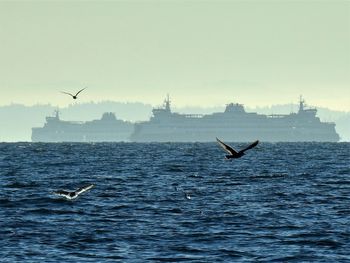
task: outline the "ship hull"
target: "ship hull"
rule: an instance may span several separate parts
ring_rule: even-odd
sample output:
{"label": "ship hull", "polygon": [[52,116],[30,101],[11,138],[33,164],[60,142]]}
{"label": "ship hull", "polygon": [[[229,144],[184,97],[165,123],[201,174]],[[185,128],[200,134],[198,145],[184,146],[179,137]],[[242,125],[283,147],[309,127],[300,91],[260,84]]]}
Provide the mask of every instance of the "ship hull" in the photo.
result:
{"label": "ship hull", "polygon": [[217,136],[231,142],[246,142],[253,141],[258,139],[262,141],[271,142],[310,142],[314,141],[321,142],[335,142],[339,141],[339,136],[335,133],[329,132],[323,132],[321,133],[316,130],[297,130],[293,129],[291,130],[281,129],[277,130],[265,129],[256,129],[252,131],[241,129],[232,129],[223,131],[219,129],[209,130],[194,130],[178,131],[176,128],[172,129],[156,129],[152,128],[148,132],[146,128],[145,131],[138,134],[134,133],[131,137],[131,141],[138,142],[207,142],[214,141]]}
{"label": "ship hull", "polygon": [[46,130],[42,128],[32,128],[32,142],[125,142],[129,141],[130,135],[132,131],[132,128],[127,129],[122,131],[118,129],[108,131],[98,132],[93,132],[81,130],[76,130],[75,132],[64,130]]}

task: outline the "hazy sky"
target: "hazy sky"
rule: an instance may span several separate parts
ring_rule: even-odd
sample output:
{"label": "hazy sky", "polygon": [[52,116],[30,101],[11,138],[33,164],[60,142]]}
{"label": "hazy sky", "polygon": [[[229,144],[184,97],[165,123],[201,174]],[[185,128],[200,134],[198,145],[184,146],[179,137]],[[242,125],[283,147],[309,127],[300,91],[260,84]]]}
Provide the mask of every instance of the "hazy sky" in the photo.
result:
{"label": "hazy sky", "polygon": [[46,103],[66,105],[72,101],[58,91],[75,91],[87,86],[88,90],[81,94],[80,102],[105,100],[128,101],[142,101],[155,105],[161,103],[168,92],[176,106],[193,105],[209,106],[226,104],[231,101],[253,106],[296,102],[302,93],[309,104],[350,111],[350,1],[238,1],[96,1],[0,1],[0,106],[14,102],[27,104]]}

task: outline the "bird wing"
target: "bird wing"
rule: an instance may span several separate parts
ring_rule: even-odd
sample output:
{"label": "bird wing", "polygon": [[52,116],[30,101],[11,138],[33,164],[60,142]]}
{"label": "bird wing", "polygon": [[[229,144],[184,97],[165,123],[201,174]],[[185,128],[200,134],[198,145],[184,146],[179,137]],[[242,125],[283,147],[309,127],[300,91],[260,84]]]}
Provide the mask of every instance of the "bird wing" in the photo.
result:
{"label": "bird wing", "polygon": [[81,92],[87,88],[82,88],[84,89],[79,90],[76,94],[75,96],[76,96]]}
{"label": "bird wing", "polygon": [[67,94],[73,97],[73,96],[75,96],[70,93],[61,91],[61,93]]}
{"label": "bird wing", "polygon": [[69,196],[70,192],[62,190],[57,191],[53,192],[55,195],[66,197]]}
{"label": "bird wing", "polygon": [[245,151],[250,149],[256,146],[259,142],[259,140],[257,140],[251,144],[247,147],[239,151],[241,152],[245,152]]}
{"label": "bird wing", "polygon": [[93,184],[89,184],[89,185],[82,187],[76,190],[76,194],[78,195],[84,192],[89,190],[90,189],[94,186]]}
{"label": "bird wing", "polygon": [[217,141],[222,148],[230,154],[237,154],[237,151],[233,149],[233,148],[228,145],[224,143],[220,140],[217,138],[216,139]]}

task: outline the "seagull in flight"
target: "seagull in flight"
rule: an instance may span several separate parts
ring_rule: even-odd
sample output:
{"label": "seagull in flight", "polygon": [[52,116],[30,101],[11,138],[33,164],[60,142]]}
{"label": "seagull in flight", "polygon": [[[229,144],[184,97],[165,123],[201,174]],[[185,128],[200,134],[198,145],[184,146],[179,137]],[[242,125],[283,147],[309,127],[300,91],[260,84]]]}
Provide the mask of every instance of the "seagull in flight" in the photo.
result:
{"label": "seagull in flight", "polygon": [[93,184],[89,184],[89,185],[84,186],[80,188],[75,191],[69,191],[61,190],[53,192],[56,195],[64,197],[69,200],[71,200],[75,199],[82,193],[91,189],[91,188],[95,186]]}
{"label": "seagull in flight", "polygon": [[230,154],[228,155],[226,155],[226,159],[238,158],[242,157],[245,153],[244,152],[256,146],[259,142],[259,140],[257,140],[245,148],[237,152],[237,151],[230,146],[226,144],[217,138],[216,139],[217,141],[222,148]]}
{"label": "seagull in flight", "polygon": [[74,95],[70,93],[61,91],[62,93],[72,96],[73,99],[77,99],[78,94],[87,88],[84,88],[80,90]]}

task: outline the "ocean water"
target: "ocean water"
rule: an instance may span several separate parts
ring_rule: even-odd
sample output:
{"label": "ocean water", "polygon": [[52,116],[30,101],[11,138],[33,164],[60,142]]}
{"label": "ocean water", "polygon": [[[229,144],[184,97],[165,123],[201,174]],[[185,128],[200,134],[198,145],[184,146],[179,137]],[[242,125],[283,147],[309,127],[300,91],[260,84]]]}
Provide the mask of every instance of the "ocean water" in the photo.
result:
{"label": "ocean water", "polygon": [[[164,143],[160,144],[110,143],[86,144],[1,143],[0,148],[0,262],[328,262],[350,262],[350,143],[262,143],[239,159],[229,161],[224,159],[225,152],[215,143]],[[71,202],[51,193],[60,189],[73,190],[91,182],[96,186]],[[245,144],[233,143],[238,148]]]}

